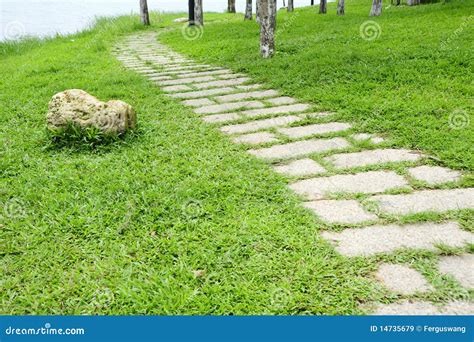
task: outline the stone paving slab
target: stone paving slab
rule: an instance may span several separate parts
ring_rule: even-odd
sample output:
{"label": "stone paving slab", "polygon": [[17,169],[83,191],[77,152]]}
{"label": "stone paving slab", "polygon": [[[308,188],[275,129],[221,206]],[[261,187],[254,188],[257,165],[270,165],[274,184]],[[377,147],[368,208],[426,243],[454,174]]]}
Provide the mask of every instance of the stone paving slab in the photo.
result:
{"label": "stone paving slab", "polygon": [[309,136],[317,134],[322,134],[339,132],[347,130],[352,127],[349,123],[330,122],[332,123],[316,124],[287,128],[282,128],[278,129],[278,132],[290,138],[300,138]]}
{"label": "stone paving slab", "polygon": [[410,176],[417,180],[426,182],[430,185],[438,185],[450,182],[454,182],[459,181],[461,177],[461,173],[447,168],[436,166],[430,166],[426,165],[407,169]]}
{"label": "stone paving slab", "polygon": [[266,143],[270,143],[273,142],[278,141],[274,134],[267,132],[257,132],[259,133],[254,133],[238,136],[233,138],[232,141],[236,143],[241,143],[255,145]]}
{"label": "stone paving slab", "polygon": [[378,202],[380,210],[385,213],[400,215],[405,215],[426,212],[442,212],[450,210],[470,209],[474,209],[474,188],[467,188],[465,189],[431,190],[418,191],[410,194],[388,195],[381,195],[372,197],[372,200]]}
{"label": "stone paving slab", "polygon": [[206,90],[196,91],[192,91],[181,93],[177,93],[169,94],[168,96],[175,98],[185,99],[189,99],[206,97],[215,95],[220,94],[231,93],[235,91],[236,91],[236,89],[231,87],[225,87],[221,88],[215,88]]}
{"label": "stone paving slab", "polygon": [[172,85],[187,84],[203,82],[211,81],[217,79],[213,76],[204,76],[200,77],[184,78],[168,80],[158,82],[159,85],[162,86]]}
{"label": "stone paving slab", "polygon": [[197,83],[193,85],[196,89],[205,89],[223,87],[238,85],[249,81],[250,79],[246,77],[242,77],[242,78],[233,79],[229,80],[220,80],[202,83]]}
{"label": "stone paving slab", "polygon": [[201,119],[206,122],[209,123],[218,123],[232,121],[240,119],[241,117],[239,114],[235,113],[227,113],[225,114],[217,114],[213,115],[205,116]]}
{"label": "stone paving slab", "polygon": [[195,113],[200,114],[213,114],[227,112],[234,110],[244,109],[257,108],[264,108],[264,103],[257,101],[248,101],[244,102],[235,102],[220,104],[212,105],[199,108],[195,110]]}
{"label": "stone paving slab", "polygon": [[258,109],[246,111],[241,114],[243,114],[249,117],[255,117],[267,115],[278,114],[288,114],[292,113],[303,112],[309,109],[311,107],[307,104],[296,104],[292,105],[282,106],[266,108],[262,109]]}
{"label": "stone paving slab", "polygon": [[314,160],[307,158],[304,159],[296,160],[284,165],[280,165],[274,166],[274,170],[279,173],[289,176],[304,176],[309,175],[326,172],[326,170]]}
{"label": "stone paving slab", "polygon": [[327,177],[323,177],[308,179],[296,182],[290,185],[290,188],[298,194],[302,195],[311,200],[323,199],[327,195],[333,193],[362,193],[369,194],[378,193],[397,188],[406,187],[409,183],[401,176],[392,171],[371,171],[362,173],[346,175],[338,175]]}
{"label": "stone paving slab", "polygon": [[385,263],[381,264],[375,275],[376,279],[382,283],[389,290],[398,294],[407,295],[412,295],[416,293],[420,293],[432,291],[433,287],[426,280],[421,273],[412,268],[405,265]]}
{"label": "stone paving slab", "polygon": [[220,75],[219,78],[224,80],[225,79],[234,79],[239,78],[245,76],[242,74],[237,73],[234,73],[230,74]]}
{"label": "stone paving slab", "polygon": [[279,95],[278,94],[278,92],[273,90],[263,90],[261,91],[256,91],[243,93],[239,93],[221,96],[215,97],[215,101],[223,103],[228,102],[232,102],[249,99],[257,99],[275,96]]}
{"label": "stone paving slab", "polygon": [[196,107],[200,107],[213,105],[216,103],[206,98],[202,98],[200,99],[195,99],[182,101],[182,104],[188,106]]}
{"label": "stone paving slab", "polygon": [[218,70],[206,71],[190,72],[181,74],[177,74],[176,77],[179,78],[199,77],[203,76],[218,75],[228,74],[232,72],[231,70],[225,69],[222,69]]}
{"label": "stone paving slab", "polygon": [[358,201],[354,200],[320,200],[318,201],[307,202],[303,205],[307,208],[310,209],[319,217],[324,221],[333,224],[357,224],[378,219],[376,215],[368,212],[362,207]]}
{"label": "stone paving slab", "polygon": [[317,139],[295,142],[281,145],[277,145],[267,148],[256,150],[251,150],[248,152],[262,159],[277,159],[297,157],[315,153],[320,153],[332,150],[342,149],[351,145],[343,138],[334,138],[332,139]]}
{"label": "stone paving slab", "polygon": [[375,150],[371,150],[353,153],[338,154],[325,158],[325,160],[333,164],[338,168],[348,168],[368,166],[378,164],[382,164],[392,162],[405,162],[403,161],[411,162],[419,160],[423,157],[421,154],[402,149],[379,149]]}
{"label": "stone paving slab", "polygon": [[431,303],[422,301],[411,302],[409,301],[402,301],[402,302],[384,305],[379,305],[373,315],[415,315],[419,316],[426,315],[470,315],[474,314],[474,303],[458,301],[450,302],[442,306],[436,306]]}
{"label": "stone paving slab", "polygon": [[184,91],[191,90],[193,89],[186,85],[174,85],[172,86],[162,87],[161,89],[165,92],[179,92]]}
{"label": "stone paving slab", "polygon": [[446,256],[441,257],[438,266],[441,273],[449,275],[453,277],[463,286],[467,288],[474,289],[474,254],[464,254],[462,255]]}
{"label": "stone paving slab", "polygon": [[332,241],[335,245],[336,250],[341,254],[348,257],[363,256],[369,256],[381,253],[390,253],[402,249],[409,248],[436,251],[436,245],[443,244],[452,247],[464,247],[466,244],[474,242],[474,235],[461,229],[458,223],[454,222],[440,223],[429,223],[402,225],[378,225],[361,228],[346,229],[340,233],[330,232],[323,232],[322,236],[328,240]]}
{"label": "stone paving slab", "polygon": [[235,87],[239,89],[240,90],[245,90],[245,91],[257,89],[262,87],[262,85],[260,84],[250,84],[248,85],[239,85]]}
{"label": "stone paving slab", "polygon": [[296,99],[290,97],[284,96],[280,97],[279,97],[271,99],[268,99],[265,101],[273,105],[285,105],[292,104],[297,102]]}
{"label": "stone paving slab", "polygon": [[257,131],[261,129],[271,128],[275,127],[284,126],[296,122],[303,120],[304,119],[298,116],[291,115],[289,116],[283,116],[274,118],[259,120],[252,121],[247,123],[231,125],[221,127],[221,131],[227,134],[247,133],[250,132]]}

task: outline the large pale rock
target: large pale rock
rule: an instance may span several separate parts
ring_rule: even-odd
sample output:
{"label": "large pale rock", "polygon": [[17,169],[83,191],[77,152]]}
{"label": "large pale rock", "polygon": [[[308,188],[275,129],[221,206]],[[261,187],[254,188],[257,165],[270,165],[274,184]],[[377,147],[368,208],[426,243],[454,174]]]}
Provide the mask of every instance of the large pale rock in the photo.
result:
{"label": "large pale rock", "polygon": [[105,133],[123,133],[129,129],[135,128],[136,124],[136,114],[132,107],[126,103],[122,101],[115,100],[107,102],[102,102],[93,96],[82,90],[76,89],[72,89],[54,95],[49,104],[49,110],[47,116],[47,124],[49,129],[55,130],[67,127],[68,124],[74,124],[84,128],[89,127],[94,127],[98,128]]}

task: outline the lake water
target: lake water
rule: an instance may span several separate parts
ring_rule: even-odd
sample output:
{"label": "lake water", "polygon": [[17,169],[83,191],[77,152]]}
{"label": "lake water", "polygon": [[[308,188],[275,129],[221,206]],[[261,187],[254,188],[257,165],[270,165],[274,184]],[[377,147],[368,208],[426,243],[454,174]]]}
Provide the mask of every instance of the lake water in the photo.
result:
{"label": "lake water", "polygon": [[[15,39],[25,35],[44,37],[58,33],[65,34],[77,32],[91,24],[96,16],[115,16],[123,14],[137,13],[139,0],[0,0],[0,40]],[[188,0],[148,0],[149,9],[165,12],[186,12]],[[221,12],[225,11],[227,4],[227,0],[203,0],[204,11]],[[236,0],[237,11],[243,12],[245,7],[245,0]],[[295,7],[310,5],[310,0],[294,0]],[[283,0],[278,0],[279,7],[283,6]]]}

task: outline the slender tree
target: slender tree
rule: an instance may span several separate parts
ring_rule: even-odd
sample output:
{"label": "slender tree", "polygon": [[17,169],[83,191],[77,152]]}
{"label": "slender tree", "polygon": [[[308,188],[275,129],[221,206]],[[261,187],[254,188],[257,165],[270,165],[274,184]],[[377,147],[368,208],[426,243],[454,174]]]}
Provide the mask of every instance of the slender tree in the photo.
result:
{"label": "slender tree", "polygon": [[320,0],[320,4],[319,11],[320,14],[326,14],[327,12],[327,0]]}
{"label": "slender tree", "polygon": [[197,25],[203,26],[204,23],[203,18],[203,13],[202,0],[194,0],[194,23]]}
{"label": "slender tree", "polygon": [[150,25],[149,13],[148,9],[147,0],[140,0],[140,14],[141,22],[142,24],[147,26]]}
{"label": "slender tree", "polygon": [[293,12],[294,10],[294,1],[292,0],[288,0],[288,6],[287,8],[288,12]]}
{"label": "slender tree", "polygon": [[244,19],[247,20],[252,20],[252,0],[246,0],[246,6],[245,15]]}
{"label": "slender tree", "polygon": [[345,14],[345,0],[338,0],[337,9],[337,15],[341,16]]}
{"label": "slender tree", "polygon": [[311,0],[311,1],[310,5],[313,6],[314,6],[314,0]]}
{"label": "slender tree", "polygon": [[188,0],[188,20],[189,26],[193,26],[194,25],[195,17],[195,0]]}
{"label": "slender tree", "polygon": [[276,18],[276,0],[260,0],[259,8],[260,14],[260,51],[263,58],[270,58],[273,56],[275,47],[275,40]]}
{"label": "slender tree", "polygon": [[380,16],[382,12],[382,0],[373,0],[372,5],[371,11],[370,12],[370,16]]}
{"label": "slender tree", "polygon": [[235,0],[228,0],[228,10],[226,10],[230,13],[236,13],[235,2]]}
{"label": "slender tree", "polygon": [[259,25],[260,23],[260,1],[262,0],[256,0],[256,21]]}

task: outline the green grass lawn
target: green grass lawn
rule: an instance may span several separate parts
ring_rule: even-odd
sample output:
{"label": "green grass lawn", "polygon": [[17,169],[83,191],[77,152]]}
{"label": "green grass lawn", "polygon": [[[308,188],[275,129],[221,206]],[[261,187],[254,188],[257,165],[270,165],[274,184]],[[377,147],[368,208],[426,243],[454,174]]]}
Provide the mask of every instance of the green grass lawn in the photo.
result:
{"label": "green grass lawn", "polygon": [[[378,259],[342,258],[316,233],[321,226],[286,186],[286,181],[196,116],[188,109],[167,97],[143,77],[123,68],[111,54],[113,46],[127,34],[141,30],[136,17],[123,17],[115,21],[101,21],[94,29],[77,35],[41,41],[30,40],[17,44],[0,44],[0,202],[4,208],[0,224],[0,314],[359,314],[361,303],[394,299],[369,279]],[[271,61],[258,60],[258,32],[255,23],[243,23],[241,15],[209,15],[203,38],[191,43],[182,39],[180,25],[170,23],[177,16],[153,17],[155,31],[168,26],[175,28],[160,38],[179,50],[195,58],[247,72],[257,80],[328,110],[336,110],[368,131],[388,133],[400,144],[431,152],[453,167],[471,169],[473,138],[471,127],[455,131],[446,124],[450,113],[455,110],[470,111],[471,60],[472,29],[465,29],[443,52],[433,48],[459,26],[472,5],[454,1],[449,4],[387,9],[378,21],[383,29],[381,38],[371,43],[359,39],[358,25],[367,18],[369,4],[347,2],[346,18],[336,18],[332,4],[328,16],[314,15],[315,8],[296,11],[299,19],[279,34],[277,55]],[[136,107],[140,129],[123,140],[92,150],[79,146],[56,148],[49,143],[44,129],[47,104],[52,95],[69,88],[81,88],[103,100],[121,99]],[[433,252],[405,252],[390,259],[415,263],[437,286],[428,299],[462,299],[469,295],[453,283],[446,284],[434,270]],[[291,17],[281,13],[279,25]]]}

